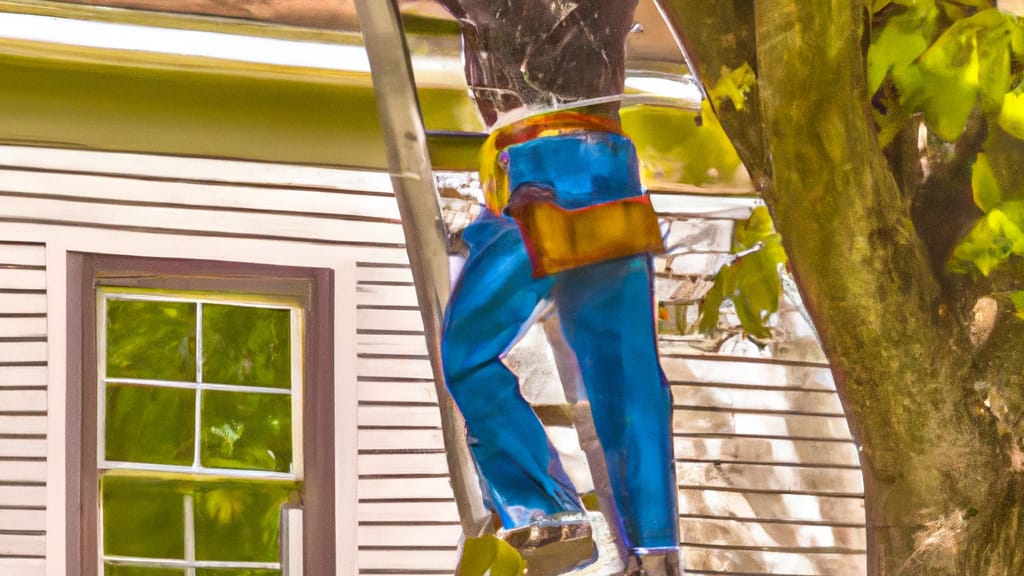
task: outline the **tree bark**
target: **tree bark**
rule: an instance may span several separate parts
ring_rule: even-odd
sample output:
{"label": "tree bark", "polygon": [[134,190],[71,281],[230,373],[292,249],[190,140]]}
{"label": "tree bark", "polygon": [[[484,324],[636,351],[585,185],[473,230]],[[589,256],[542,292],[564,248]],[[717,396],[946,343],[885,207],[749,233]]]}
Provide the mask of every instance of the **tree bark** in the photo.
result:
{"label": "tree bark", "polygon": [[[1008,457],[1008,442],[982,393],[992,376],[1019,369],[1020,361],[977,363],[956,301],[943,292],[926,250],[911,221],[909,208],[876,140],[866,89],[864,56],[869,12],[863,1],[754,0],[757,90],[750,96],[763,121],[763,135],[722,122],[747,163],[759,160],[749,152],[762,146],[770,160],[761,192],[772,211],[805,302],[824,343],[853,434],[862,451],[869,541],[869,575],[1015,575],[1024,573],[1020,542],[1024,528],[1024,483]],[[665,0],[666,11],[692,50],[707,55],[720,48],[728,55],[736,52],[735,46],[716,46],[717,38],[688,29],[718,9],[687,0]],[[763,142],[745,142],[754,135]]]}

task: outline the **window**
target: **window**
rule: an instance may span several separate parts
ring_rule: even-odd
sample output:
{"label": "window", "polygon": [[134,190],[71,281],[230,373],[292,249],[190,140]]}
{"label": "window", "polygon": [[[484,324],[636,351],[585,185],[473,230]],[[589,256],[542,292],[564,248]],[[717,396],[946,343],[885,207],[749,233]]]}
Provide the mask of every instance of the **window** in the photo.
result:
{"label": "window", "polygon": [[307,574],[333,573],[333,434],[329,367],[322,350],[329,350],[329,276],[325,271],[203,262],[170,261],[76,255],[82,311],[81,337],[70,344],[81,350],[79,406],[81,459],[76,462],[82,483],[68,497],[81,503],[81,513],[73,522],[78,551],[69,555],[69,574],[117,576],[275,576],[294,573],[303,565]]}

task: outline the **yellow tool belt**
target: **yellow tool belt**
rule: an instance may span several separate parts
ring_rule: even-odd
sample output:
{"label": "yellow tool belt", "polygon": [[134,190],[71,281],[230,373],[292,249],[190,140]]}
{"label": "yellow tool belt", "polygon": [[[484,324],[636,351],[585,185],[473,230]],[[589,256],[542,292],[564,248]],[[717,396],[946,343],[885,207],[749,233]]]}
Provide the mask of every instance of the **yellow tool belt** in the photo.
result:
{"label": "yellow tool belt", "polygon": [[644,253],[654,254],[663,252],[664,248],[657,217],[646,194],[599,203],[576,209],[565,209],[551,199],[529,195],[515,198],[510,206],[510,193],[508,189],[507,160],[502,158],[501,152],[510,146],[539,138],[583,132],[609,132],[622,135],[619,122],[615,119],[572,112],[560,112],[528,118],[493,132],[482,147],[480,175],[488,208],[497,214],[506,213],[518,223],[532,261],[534,277],[541,277],[588,264]]}

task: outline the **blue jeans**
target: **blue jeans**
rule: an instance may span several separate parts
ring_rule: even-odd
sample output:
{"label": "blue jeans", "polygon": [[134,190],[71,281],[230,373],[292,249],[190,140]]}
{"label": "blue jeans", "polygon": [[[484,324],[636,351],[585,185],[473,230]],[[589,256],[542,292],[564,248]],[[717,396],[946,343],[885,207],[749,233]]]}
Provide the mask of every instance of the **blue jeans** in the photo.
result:
{"label": "blue jeans", "polygon": [[[587,265],[540,278],[533,277],[530,257],[515,221],[487,210],[463,232],[470,252],[446,312],[442,348],[446,384],[466,420],[469,442],[492,506],[507,529],[524,525],[540,516],[582,511],[581,503],[537,417],[520,392],[517,378],[501,361],[540,305],[553,300],[567,342],[576,355],[605,458],[614,499],[631,548],[677,547],[678,541],[677,498],[671,440],[671,400],[669,386],[658,362],[652,292],[653,273],[650,256],[644,254]],[[560,193],[568,188],[561,175],[579,181],[587,169],[600,177],[592,180],[596,199],[606,200],[609,194],[626,195],[640,193],[631,144],[621,154],[622,141],[604,147],[602,138],[580,147],[560,136],[533,141],[511,148],[510,185],[531,181],[541,182]],[[580,196],[577,189],[566,204],[574,204]],[[516,173],[528,175],[517,183]]]}

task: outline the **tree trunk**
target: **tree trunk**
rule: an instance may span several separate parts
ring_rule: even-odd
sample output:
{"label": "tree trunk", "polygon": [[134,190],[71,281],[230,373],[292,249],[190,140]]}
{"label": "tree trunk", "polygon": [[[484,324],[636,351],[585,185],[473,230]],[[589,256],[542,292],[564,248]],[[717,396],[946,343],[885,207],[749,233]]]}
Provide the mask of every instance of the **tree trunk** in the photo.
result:
{"label": "tree trunk", "polygon": [[[1019,356],[980,364],[974,354],[959,303],[942,292],[924,246],[911,224],[907,205],[874,136],[865,81],[864,49],[868,12],[862,1],[754,0],[757,90],[750,96],[763,121],[763,143],[743,143],[753,132],[722,121],[747,163],[760,161],[748,151],[764,148],[770,161],[761,192],[771,208],[803,296],[823,340],[854,436],[862,449],[869,541],[869,575],[1010,575],[1023,574],[1024,481],[1007,456],[1014,432],[1000,434],[998,418],[984,402],[993,376],[1021,372]],[[718,9],[687,0],[665,0],[666,10],[694,52],[714,54],[716,38],[688,32],[687,26]]]}

